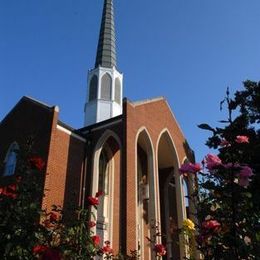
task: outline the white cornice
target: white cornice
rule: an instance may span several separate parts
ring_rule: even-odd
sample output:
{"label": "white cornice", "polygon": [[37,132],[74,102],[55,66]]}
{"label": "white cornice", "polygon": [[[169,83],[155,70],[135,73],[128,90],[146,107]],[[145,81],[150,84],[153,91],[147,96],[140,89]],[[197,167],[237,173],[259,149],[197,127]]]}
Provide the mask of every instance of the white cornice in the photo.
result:
{"label": "white cornice", "polygon": [[63,132],[68,134],[69,135],[70,135],[75,138],[83,142],[86,142],[86,140],[82,137],[65,128],[59,125],[57,125],[57,129]]}

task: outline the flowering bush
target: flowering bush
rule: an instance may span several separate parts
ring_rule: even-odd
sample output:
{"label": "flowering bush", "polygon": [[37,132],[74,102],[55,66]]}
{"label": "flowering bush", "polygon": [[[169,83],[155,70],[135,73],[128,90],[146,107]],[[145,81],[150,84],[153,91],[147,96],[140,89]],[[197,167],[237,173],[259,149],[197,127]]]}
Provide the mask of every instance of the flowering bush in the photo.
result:
{"label": "flowering bush", "polygon": [[[218,154],[208,154],[203,161],[203,170],[197,173],[198,187],[192,195],[193,199],[197,201],[197,214],[198,224],[196,227],[196,237],[198,248],[203,254],[205,260],[218,259],[257,259],[260,254],[260,197],[259,193],[260,185],[259,163],[260,145],[260,132],[257,124],[260,122],[260,83],[245,82],[246,91],[240,91],[235,94],[235,99],[230,99],[228,90],[225,100],[221,103],[222,107],[225,101],[228,106],[228,120],[224,120],[220,121],[226,125],[222,128],[213,128],[206,124],[199,125],[200,128],[211,131],[212,135],[207,141],[207,145],[211,148],[218,149]],[[233,120],[231,112],[239,108],[238,116]],[[186,175],[195,173],[188,169]],[[186,174],[181,169],[180,174]]]}
{"label": "flowering bush", "polygon": [[[88,209],[77,209],[78,218],[72,219],[69,224],[63,222],[62,215],[62,209],[54,205],[51,212],[46,212],[41,209],[41,204],[43,189],[44,174],[45,162],[41,157],[35,155],[31,156],[29,152],[19,152],[16,173],[15,175],[4,179],[0,179],[0,238],[1,244],[0,251],[1,259],[32,259],[39,258],[43,260],[76,259],[92,259],[94,256],[106,254],[106,259],[111,256],[112,248],[107,244],[103,251],[100,245],[100,238],[90,230],[97,224],[93,220],[89,220],[91,215]],[[98,197],[102,196],[103,192],[97,192],[96,197],[88,197],[90,207],[98,205]]]}

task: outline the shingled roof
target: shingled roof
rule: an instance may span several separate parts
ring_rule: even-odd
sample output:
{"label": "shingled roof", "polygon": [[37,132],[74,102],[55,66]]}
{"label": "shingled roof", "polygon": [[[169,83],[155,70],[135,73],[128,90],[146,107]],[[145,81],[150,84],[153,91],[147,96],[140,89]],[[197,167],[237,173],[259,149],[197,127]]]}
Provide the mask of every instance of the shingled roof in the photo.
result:
{"label": "shingled roof", "polygon": [[111,68],[115,66],[116,68],[116,55],[115,36],[114,15],[113,0],[105,0],[104,3],[102,18],[101,26],[100,31],[96,57],[95,68],[99,66],[104,67]]}

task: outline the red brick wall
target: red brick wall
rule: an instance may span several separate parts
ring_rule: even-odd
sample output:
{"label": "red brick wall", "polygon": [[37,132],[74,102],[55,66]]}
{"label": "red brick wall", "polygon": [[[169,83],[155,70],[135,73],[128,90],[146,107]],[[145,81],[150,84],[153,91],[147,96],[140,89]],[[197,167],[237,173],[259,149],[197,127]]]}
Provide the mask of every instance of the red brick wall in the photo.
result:
{"label": "red brick wall", "polygon": [[[182,133],[165,100],[163,99],[158,99],[158,100],[137,105],[134,105],[126,100],[124,103],[124,113],[126,141],[125,145],[126,149],[124,157],[126,162],[126,206],[127,204],[126,223],[127,230],[126,235],[126,242],[128,250],[136,248],[136,213],[136,184],[135,177],[136,167],[135,162],[136,136],[140,127],[145,127],[150,135],[154,152],[154,156],[156,156],[156,146],[159,136],[163,129],[167,128],[174,142],[177,153],[181,162],[185,156],[189,156],[185,138]],[[155,158],[155,169],[158,168],[157,158]]]}
{"label": "red brick wall", "polygon": [[2,121],[0,125],[0,159],[2,162],[10,144],[15,141],[18,143],[21,149],[27,144],[28,138],[32,138],[32,152],[41,156],[46,160],[48,156],[48,152],[49,148],[52,123],[55,111],[54,112],[54,107],[50,108],[39,104],[25,97],[19,101],[19,102],[11,111]]}
{"label": "red brick wall", "polygon": [[[28,141],[31,140],[30,142],[31,144],[30,153],[41,157],[47,162],[50,143],[50,139],[53,120],[56,114],[55,107],[49,107],[42,104],[36,101],[30,99],[24,96],[11,111],[7,115],[2,121],[0,125],[0,160],[2,164],[6,155],[8,148],[14,141],[18,143],[21,152],[23,153],[28,152]],[[10,178],[9,177],[5,177],[0,180],[8,183]],[[0,177],[3,172],[3,165],[0,169]]]}
{"label": "red brick wall", "polygon": [[85,144],[84,142],[61,130],[54,126],[52,133],[51,143],[47,168],[47,173],[45,187],[45,196],[43,202],[43,208],[50,210],[53,204],[61,206],[64,210],[64,217],[69,219],[70,216],[65,216],[71,214],[72,210],[80,204],[80,193],[82,189],[82,183],[81,183],[83,176],[84,150]]}

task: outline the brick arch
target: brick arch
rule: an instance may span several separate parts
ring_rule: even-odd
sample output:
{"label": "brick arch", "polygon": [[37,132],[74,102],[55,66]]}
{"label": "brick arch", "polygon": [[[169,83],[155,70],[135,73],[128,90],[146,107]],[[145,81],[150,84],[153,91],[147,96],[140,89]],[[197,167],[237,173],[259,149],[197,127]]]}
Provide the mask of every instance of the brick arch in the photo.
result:
{"label": "brick arch", "polygon": [[[150,228],[152,223],[156,220],[156,214],[155,191],[154,170],[155,168],[154,151],[152,140],[148,130],[143,126],[137,132],[135,140],[135,167],[136,197],[136,215],[137,227],[139,226],[141,228],[136,230],[137,244],[141,249],[141,259],[154,259],[153,252],[146,241],[146,237],[152,237],[155,231]],[[144,258],[144,256],[149,257],[150,258]]]}
{"label": "brick arch", "polygon": [[[120,227],[116,224],[120,222],[121,215],[120,214],[120,193],[121,163],[121,142],[117,134],[110,130],[106,130],[103,134],[99,139],[95,147],[93,155],[93,171],[91,193],[94,197],[98,189],[99,185],[100,169],[99,167],[101,152],[105,151],[109,159],[109,163],[108,168],[109,168],[108,177],[109,189],[109,193],[106,198],[104,194],[103,199],[106,199],[108,214],[107,212],[108,229],[102,233],[103,239],[103,243],[105,240],[109,240],[115,252],[118,252],[120,245],[119,237],[120,231]],[[99,233],[98,227],[96,227],[94,231]]]}
{"label": "brick arch", "polygon": [[174,256],[178,258],[172,258],[173,259],[177,259],[182,258],[183,252],[182,247],[178,246],[179,241],[179,237],[174,235],[174,229],[182,227],[182,222],[184,218],[184,204],[183,195],[182,180],[178,170],[180,166],[178,153],[176,146],[172,137],[169,130],[166,128],[159,133],[156,145],[156,158],[158,163],[156,171],[157,181],[157,191],[158,196],[157,201],[159,205],[159,219],[161,224],[162,232],[165,233],[167,239],[163,239],[163,243],[167,244],[167,251],[168,251],[166,260]]}

